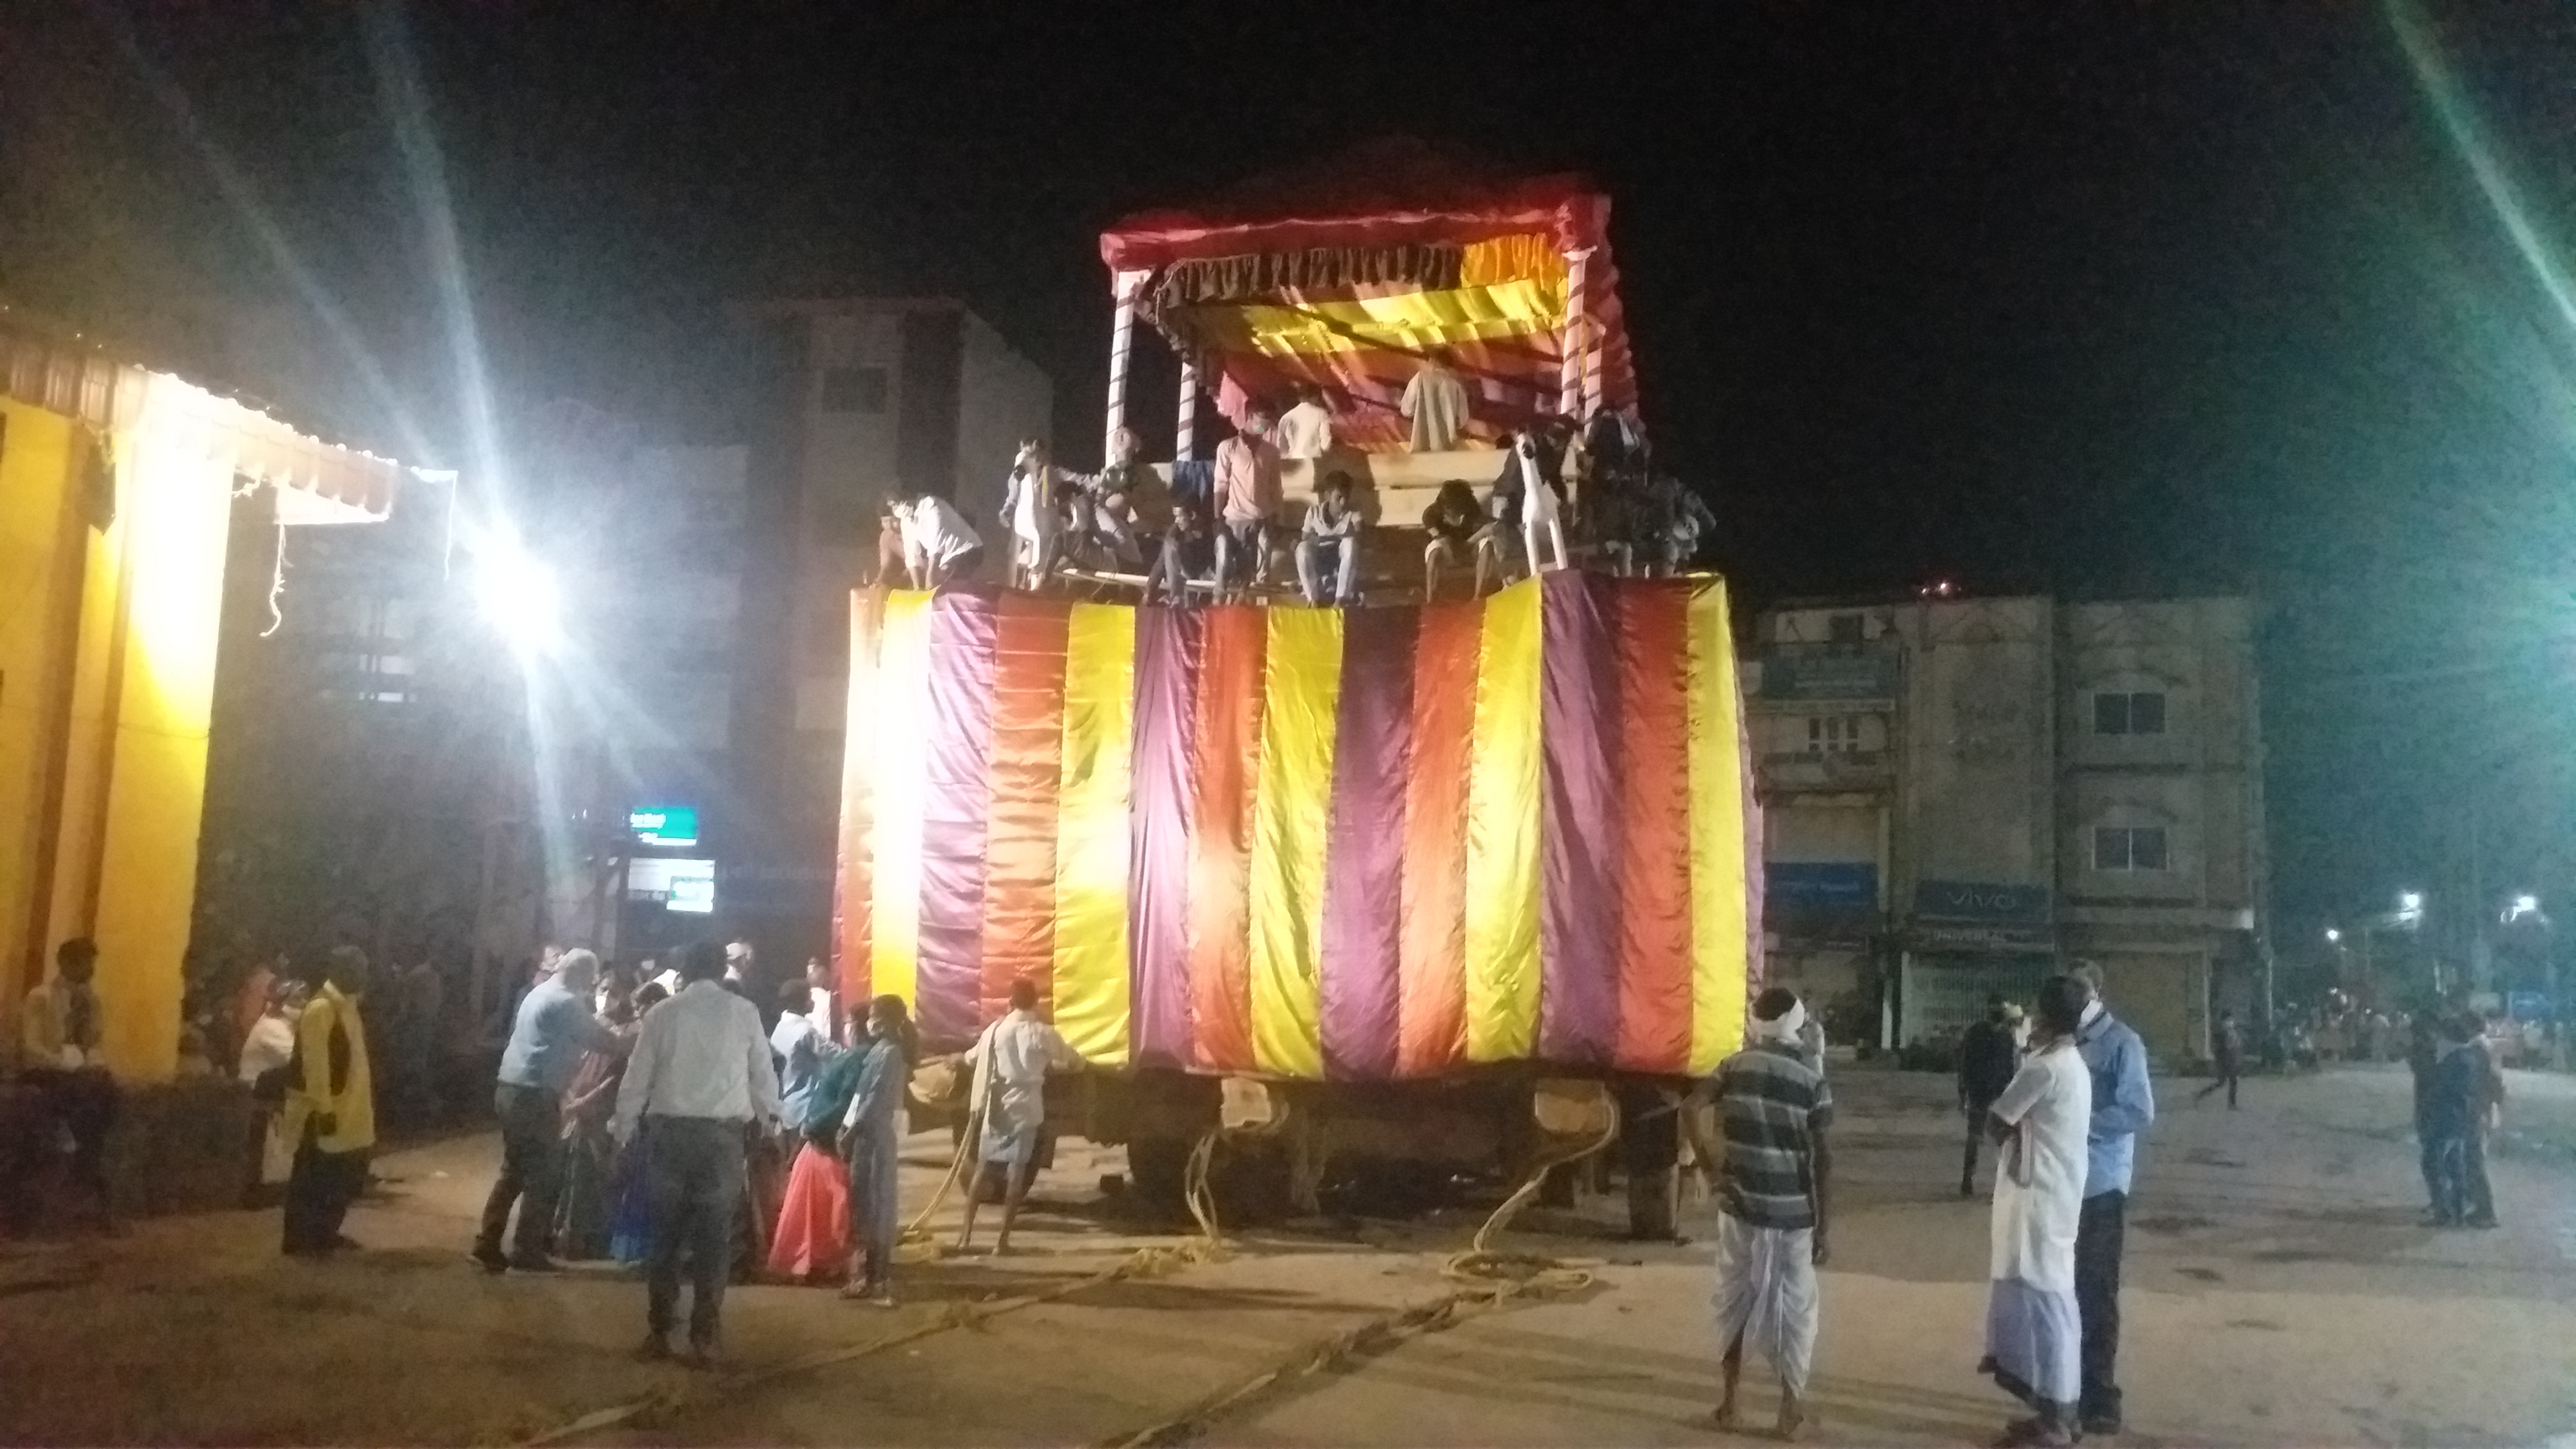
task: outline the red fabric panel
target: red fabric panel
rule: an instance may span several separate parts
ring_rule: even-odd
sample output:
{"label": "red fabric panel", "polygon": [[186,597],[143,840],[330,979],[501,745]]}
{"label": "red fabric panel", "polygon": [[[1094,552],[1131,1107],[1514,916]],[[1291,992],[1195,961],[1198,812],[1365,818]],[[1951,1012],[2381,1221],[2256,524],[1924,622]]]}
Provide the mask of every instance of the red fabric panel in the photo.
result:
{"label": "red fabric panel", "polygon": [[1400,957],[1398,1076],[1415,1077],[1437,1073],[1465,1059],[1465,881],[1469,770],[1484,607],[1479,601],[1425,605],[1416,647],[1412,710],[1412,764],[1406,787]]}
{"label": "red fabric panel", "polygon": [[1188,934],[1189,992],[1195,1066],[1210,1070],[1252,1070],[1256,1064],[1252,1042],[1249,955],[1250,850],[1266,688],[1267,611],[1259,607],[1236,605],[1208,609],[1191,752],[1195,779]]}
{"label": "red fabric panel", "polygon": [[1618,586],[1615,642],[1624,771],[1620,784],[1625,832],[1619,873],[1623,894],[1618,936],[1619,1024],[1613,1064],[1623,1070],[1663,1074],[1687,1073],[1693,1021],[1693,933],[1690,868],[1690,798],[1678,784],[1689,780],[1687,671],[1676,664],[1688,657],[1688,584],[1659,581],[1626,581]]}
{"label": "red fabric panel", "polygon": [[1037,985],[1042,1019],[1051,1013],[1055,906],[1056,854],[1069,601],[1007,591],[998,599],[992,709],[991,788],[981,965],[979,1026],[1004,1014],[1013,981],[1024,977]]}
{"label": "red fabric panel", "polygon": [[1118,222],[1100,238],[1103,262],[1113,271],[1154,268],[1174,261],[1315,248],[1475,242],[1519,232],[1551,235],[1561,250],[1598,245],[1605,236],[1610,200],[1578,176],[1541,177],[1494,186],[1459,184],[1451,195],[1423,198],[1428,186],[1417,180],[1398,195],[1370,177],[1355,176],[1348,188],[1318,188],[1303,195],[1282,198],[1286,208],[1261,204],[1201,211],[1168,210],[1136,213]]}

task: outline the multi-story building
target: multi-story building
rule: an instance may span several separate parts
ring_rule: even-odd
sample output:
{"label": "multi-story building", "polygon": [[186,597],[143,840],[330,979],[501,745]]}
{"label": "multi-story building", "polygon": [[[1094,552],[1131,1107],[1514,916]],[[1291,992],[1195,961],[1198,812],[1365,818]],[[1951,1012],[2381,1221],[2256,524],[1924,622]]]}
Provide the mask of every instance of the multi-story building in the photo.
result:
{"label": "multi-story building", "polygon": [[878,544],[878,504],[891,496],[930,493],[950,498],[976,527],[994,538],[1007,475],[1021,439],[1051,435],[1053,396],[1048,378],[960,303],[939,299],[836,299],[762,304],[744,310],[754,362],[745,438],[750,448],[744,529],[746,567],[738,626],[732,727],[738,792],[756,825],[742,855],[723,859],[717,893],[721,918],[770,952],[798,961],[826,946],[847,697],[850,590],[870,577]]}
{"label": "multi-story building", "polygon": [[[235,503],[207,831],[215,861],[206,896],[219,925],[275,948],[306,950],[346,935],[389,959],[472,957],[471,999],[490,1009],[509,984],[493,967],[530,956],[547,939],[638,957],[711,929],[716,858],[742,819],[729,778],[732,689],[747,449],[643,444],[621,419],[561,401],[536,411],[527,452],[538,481],[478,511],[472,482],[437,473],[413,481],[388,523],[365,530],[303,530],[290,547],[278,540],[257,497]],[[510,617],[484,596],[491,514],[513,513],[530,563],[551,581],[552,606]]]}
{"label": "multi-story building", "polygon": [[2214,1011],[2258,1004],[2267,877],[2252,604],[2236,597],[2069,604],[2036,597],[1977,600],[1931,597],[1898,603],[1788,604],[1759,616],[1751,713],[1766,810],[1766,919],[1773,971],[1891,1047],[1932,1040],[1971,1021],[1994,990],[2025,996],[2046,975],[2082,960],[2103,970],[2106,993],[2162,1057],[2203,1056]]}

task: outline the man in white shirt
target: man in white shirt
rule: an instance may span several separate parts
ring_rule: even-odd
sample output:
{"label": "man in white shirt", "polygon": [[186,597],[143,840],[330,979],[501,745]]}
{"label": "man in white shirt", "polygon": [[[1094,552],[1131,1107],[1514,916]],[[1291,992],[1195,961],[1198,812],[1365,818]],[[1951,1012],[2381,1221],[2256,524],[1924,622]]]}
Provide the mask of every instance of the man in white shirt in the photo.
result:
{"label": "man in white shirt", "polygon": [[651,1244],[648,1255],[648,1335],[637,1356],[650,1361],[670,1357],[669,1332],[675,1326],[681,1258],[688,1254],[693,1287],[689,1361],[702,1368],[712,1361],[720,1327],[722,1299],[733,1255],[735,1220],[746,1190],[747,1132],[774,1124],[783,1113],[778,1080],[756,1007],[720,985],[725,958],[711,941],[689,946],[681,964],[682,991],[647,1012],[620,1088],[611,1131],[622,1148],[642,1135]]}
{"label": "man in white shirt", "polygon": [[[1308,604],[1320,607],[1328,601],[1344,607],[1355,605],[1361,519],[1352,507],[1350,479],[1336,472],[1324,479],[1304,519],[1296,557],[1301,590]],[[1328,596],[1323,585],[1323,571],[1328,561],[1333,565],[1333,585]]]}
{"label": "man in white shirt", "polygon": [[1216,538],[1215,582],[1218,599],[1227,597],[1230,582],[1260,584],[1266,577],[1271,538],[1282,503],[1280,453],[1268,436],[1276,426],[1268,406],[1256,403],[1247,407],[1239,433],[1219,445],[1214,458],[1213,491],[1221,526]]}
{"label": "man in white shirt", "polygon": [[104,1011],[92,982],[98,953],[95,943],[86,937],[63,941],[56,951],[56,974],[29,994],[22,1003],[20,1078],[39,1093],[47,1113],[68,1133],[74,1145],[73,1178],[93,1196],[101,1224],[115,1220],[105,1170],[106,1141],[119,1113],[121,1095],[103,1054]]}
{"label": "man in white shirt", "polygon": [[1024,977],[1011,985],[1009,1012],[986,1029],[969,1056],[975,1071],[969,1106],[980,1125],[977,1174],[967,1194],[965,1213],[956,1247],[961,1254],[970,1246],[980,1200],[996,1170],[1003,1172],[1003,1215],[995,1246],[996,1254],[1007,1253],[1009,1234],[1034,1173],[1036,1143],[1044,1122],[1044,1085],[1049,1069],[1072,1070],[1082,1061],[1057,1030],[1038,1018],[1036,986]]}
{"label": "man in white shirt", "polygon": [[1321,388],[1312,384],[1301,384],[1298,389],[1299,402],[1280,419],[1277,432],[1278,450],[1283,459],[1318,459],[1329,453],[1334,445],[1333,420]]}
{"label": "man in white shirt", "polygon": [[1426,356],[1422,367],[1408,383],[1400,402],[1401,414],[1412,422],[1411,452],[1418,453],[1454,451],[1469,415],[1469,400],[1466,387],[1457,374],[1446,365],[1445,354],[1436,351]]}
{"label": "man in white shirt", "polygon": [[971,577],[983,559],[983,541],[962,514],[948,501],[927,493],[899,506],[907,568],[915,589],[935,588],[956,578]]}

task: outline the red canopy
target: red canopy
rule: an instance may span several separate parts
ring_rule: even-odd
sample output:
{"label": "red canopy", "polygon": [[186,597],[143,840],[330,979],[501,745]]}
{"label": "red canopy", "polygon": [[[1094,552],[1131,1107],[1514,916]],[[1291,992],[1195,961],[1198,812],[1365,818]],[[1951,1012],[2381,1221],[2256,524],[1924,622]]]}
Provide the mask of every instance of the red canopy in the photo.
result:
{"label": "red canopy", "polygon": [[1400,447],[1408,434],[1394,404],[1425,353],[1441,348],[1476,388],[1475,431],[1488,435],[1554,412],[1560,389],[1570,253],[1586,250],[1582,303],[1588,320],[1582,364],[1606,407],[1633,406],[1636,389],[1607,236],[1609,200],[1576,175],[1516,179],[1414,140],[1376,142],[1319,165],[1257,178],[1198,210],[1139,212],[1103,233],[1101,254],[1113,273],[1142,273],[1139,312],[1215,377],[1220,409],[1232,419],[1252,395],[1273,398],[1294,382],[1316,382],[1336,394],[1337,434],[1350,444],[1373,449]]}

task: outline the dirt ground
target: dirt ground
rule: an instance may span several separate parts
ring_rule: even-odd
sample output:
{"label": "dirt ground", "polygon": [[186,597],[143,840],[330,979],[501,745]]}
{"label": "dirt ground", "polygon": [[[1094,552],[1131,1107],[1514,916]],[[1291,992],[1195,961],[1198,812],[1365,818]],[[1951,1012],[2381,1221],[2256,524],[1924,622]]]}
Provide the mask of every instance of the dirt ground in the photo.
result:
{"label": "dirt ground", "polygon": [[[350,1229],[371,1251],[318,1267],[277,1258],[273,1212],[147,1222],[120,1239],[0,1247],[0,1443],[1116,1444],[1653,1445],[1722,1442],[1699,1422],[1715,1391],[1705,1249],[1618,1243],[1612,1202],[1542,1220],[1512,1246],[1553,1253],[1590,1271],[1579,1290],[1497,1303],[1441,1270],[1480,1216],[1464,1210],[1409,1223],[1346,1220],[1235,1236],[1224,1259],[1103,1282],[1135,1249],[1184,1240],[1126,1230],[1097,1192],[1119,1154],[1067,1144],[1011,1259],[946,1260],[909,1269],[901,1308],[869,1309],[812,1289],[755,1286],[728,1297],[728,1367],[715,1375],[632,1364],[643,1290],[614,1270],[487,1279],[461,1256],[496,1148],[483,1136],[388,1156],[391,1190],[360,1205]],[[2354,1068],[2247,1086],[2245,1111],[2189,1100],[2194,1083],[2166,1082],[2132,1210],[2123,1359],[2132,1445],[2576,1445],[2576,1079],[2514,1074],[2512,1116],[2494,1165],[2505,1228],[2485,1233],[2423,1230],[2402,1070]],[[1816,1368],[1821,1443],[1950,1444],[1990,1440],[2012,1406],[1974,1374],[1984,1295],[1986,1208],[1954,1196],[1958,1123],[1939,1078],[1842,1070],[1841,1203]],[[912,1202],[926,1200],[946,1162],[945,1136],[917,1138],[906,1171]]]}

